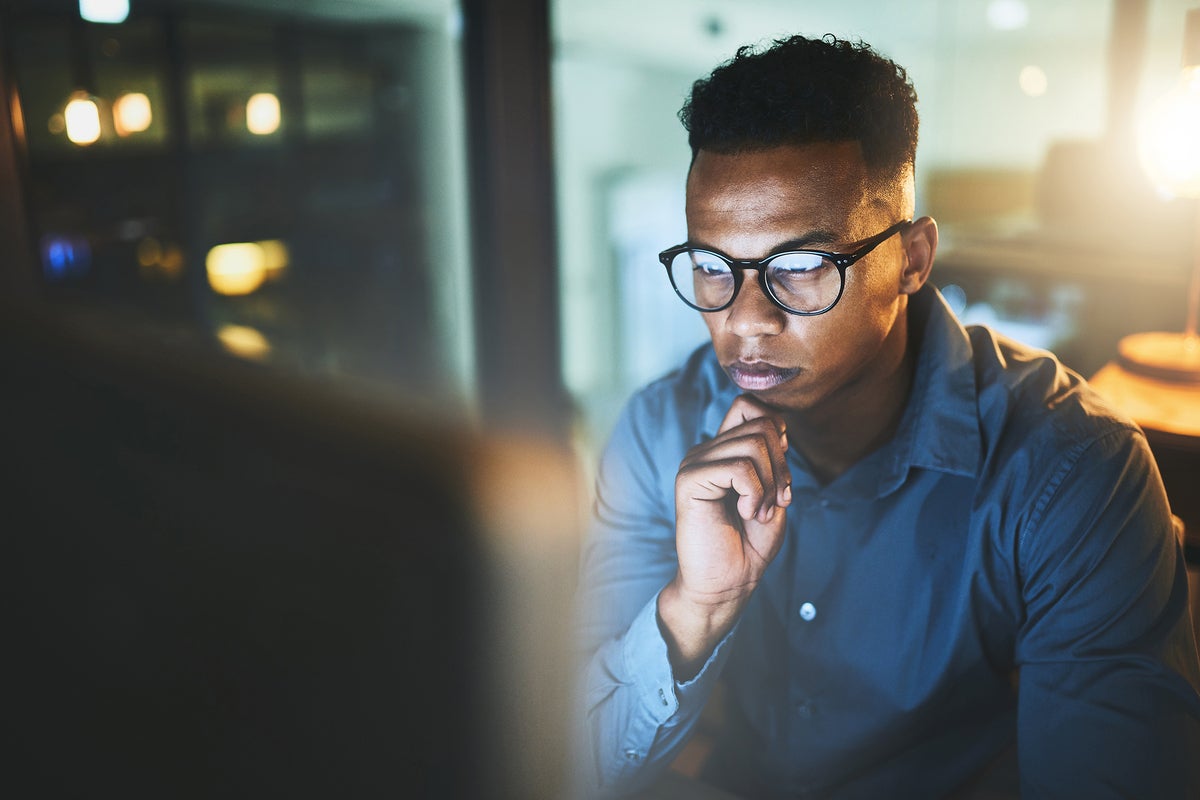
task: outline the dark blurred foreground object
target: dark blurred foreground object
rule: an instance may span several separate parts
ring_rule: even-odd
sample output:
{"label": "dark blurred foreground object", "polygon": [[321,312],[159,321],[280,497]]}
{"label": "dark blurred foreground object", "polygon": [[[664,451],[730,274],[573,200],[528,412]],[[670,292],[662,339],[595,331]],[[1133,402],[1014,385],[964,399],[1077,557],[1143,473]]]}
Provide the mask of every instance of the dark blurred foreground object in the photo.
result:
{"label": "dark blurred foreground object", "polygon": [[0,793],[10,797],[558,797],[562,769],[565,618],[574,566],[574,482],[558,448],[523,441],[504,444],[410,414],[178,346],[168,351],[143,335],[123,336],[95,320],[50,321],[0,308],[2,503],[0,530],[7,688],[3,714],[5,761]]}

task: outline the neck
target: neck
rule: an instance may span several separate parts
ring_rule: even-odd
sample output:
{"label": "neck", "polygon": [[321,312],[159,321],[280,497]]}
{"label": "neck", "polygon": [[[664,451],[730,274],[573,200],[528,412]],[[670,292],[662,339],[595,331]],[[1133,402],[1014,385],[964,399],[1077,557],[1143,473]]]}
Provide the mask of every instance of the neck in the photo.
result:
{"label": "neck", "polygon": [[881,362],[865,376],[847,386],[817,407],[789,415],[787,420],[792,444],[806,459],[820,482],[826,484],[834,480],[863,458],[890,440],[895,433],[905,408],[912,384],[915,359],[908,341],[906,314],[902,313],[893,332],[897,345],[880,352]]}

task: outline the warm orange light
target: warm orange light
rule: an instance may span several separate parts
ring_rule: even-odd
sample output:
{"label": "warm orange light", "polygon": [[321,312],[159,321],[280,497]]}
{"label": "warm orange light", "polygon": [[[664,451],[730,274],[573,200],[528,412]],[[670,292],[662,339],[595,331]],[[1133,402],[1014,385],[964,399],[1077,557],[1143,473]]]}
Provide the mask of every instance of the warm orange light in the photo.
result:
{"label": "warm orange light", "polygon": [[143,267],[152,267],[157,264],[162,254],[162,249],[160,244],[156,238],[148,237],[141,240],[136,247],[136,255],[139,265]]}
{"label": "warm orange light", "polygon": [[221,343],[229,352],[244,358],[259,360],[264,358],[270,353],[271,345],[265,336],[255,328],[239,325],[227,324],[218,329],[216,334]]}
{"label": "warm orange light", "polygon": [[144,279],[174,281],[182,275],[183,267],[183,254],[178,246],[171,244],[164,247],[158,240],[152,237],[146,237],[139,242],[136,248],[136,256],[139,266],[139,272]]}
{"label": "warm orange light", "polygon": [[252,133],[258,135],[268,135],[277,131],[281,123],[281,111],[278,98],[272,93],[260,93],[252,96],[248,101],[246,107],[246,121],[247,129]]}
{"label": "warm orange light", "polygon": [[115,129],[119,136],[126,136],[147,130],[152,122],[152,110],[150,100],[144,93],[127,93],[120,96],[115,102],[113,108]]}
{"label": "warm orange light", "polygon": [[70,141],[78,145],[84,146],[89,145],[99,140],[101,133],[100,111],[96,101],[85,95],[76,95],[67,104],[64,111],[65,130]]}
{"label": "warm orange light", "polygon": [[157,263],[160,274],[165,278],[169,280],[176,280],[183,274],[184,260],[182,251],[178,245],[168,245],[161,255]]}
{"label": "warm orange light", "polygon": [[264,264],[267,280],[275,280],[282,277],[290,262],[290,256],[286,245],[281,240],[266,240],[257,242],[263,252]]}
{"label": "warm orange light", "polygon": [[216,246],[209,251],[206,258],[206,268],[209,285],[219,294],[234,296],[250,294],[259,288],[266,278],[266,258],[262,247],[256,243],[231,243]]}
{"label": "warm orange light", "polygon": [[26,135],[24,114],[19,95],[15,90],[10,97],[10,110],[13,128],[14,133],[18,141],[24,142]]}
{"label": "warm orange light", "polygon": [[1183,70],[1175,87],[1156,102],[1142,122],[1139,129],[1139,153],[1143,166],[1156,186],[1164,193],[1178,197],[1200,197],[1200,66],[1192,66]]}

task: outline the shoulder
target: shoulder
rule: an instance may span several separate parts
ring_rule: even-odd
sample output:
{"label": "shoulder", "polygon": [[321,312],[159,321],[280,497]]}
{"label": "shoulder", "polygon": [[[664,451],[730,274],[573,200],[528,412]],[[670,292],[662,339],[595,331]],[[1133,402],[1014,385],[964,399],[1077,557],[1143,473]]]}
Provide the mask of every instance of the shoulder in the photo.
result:
{"label": "shoulder", "polygon": [[995,499],[1002,498],[1016,527],[1012,541],[1027,569],[1031,558],[1058,558],[1063,552],[1089,541],[1100,547],[1111,546],[1111,537],[1136,530],[1149,541],[1162,539],[1170,530],[1164,495],[1150,449],[1140,428],[1049,352],[1030,348],[982,327],[968,328],[976,374],[980,429],[984,440],[982,474],[984,491]]}
{"label": "shoulder", "polygon": [[1045,456],[1085,449],[1092,443],[1103,439],[1132,440],[1143,438],[1138,426],[1087,384],[1085,379],[1059,361],[1052,353],[1019,343],[985,327],[971,326],[966,329],[970,339],[976,382],[979,423],[985,442],[984,452],[993,457],[1016,448],[1035,451]]}
{"label": "shoulder", "polygon": [[1141,435],[1136,425],[1109,404],[1080,377],[1048,351],[1030,347],[983,326],[962,326],[935,291],[915,299],[910,315],[914,320],[919,351],[911,410],[919,453],[930,465],[955,464],[979,477],[981,492],[996,491],[1009,505],[1016,500],[1008,491],[1029,491],[1033,484],[1055,462],[1106,436],[1130,439]]}

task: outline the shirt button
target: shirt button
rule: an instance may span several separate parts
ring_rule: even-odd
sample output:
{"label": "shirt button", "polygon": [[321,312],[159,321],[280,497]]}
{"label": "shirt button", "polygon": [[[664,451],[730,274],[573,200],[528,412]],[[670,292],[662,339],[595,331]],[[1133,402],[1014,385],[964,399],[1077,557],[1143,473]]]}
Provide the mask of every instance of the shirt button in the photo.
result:
{"label": "shirt button", "polygon": [[813,709],[810,703],[806,701],[801,701],[796,704],[796,711],[798,716],[802,718],[811,718],[813,714]]}
{"label": "shirt button", "polygon": [[640,755],[637,751],[632,749],[627,749],[624,754],[626,758],[631,761],[640,761]]}
{"label": "shirt button", "polygon": [[799,614],[802,619],[806,621],[810,621],[814,619],[817,613],[814,605],[810,602],[806,602],[799,608]]}

